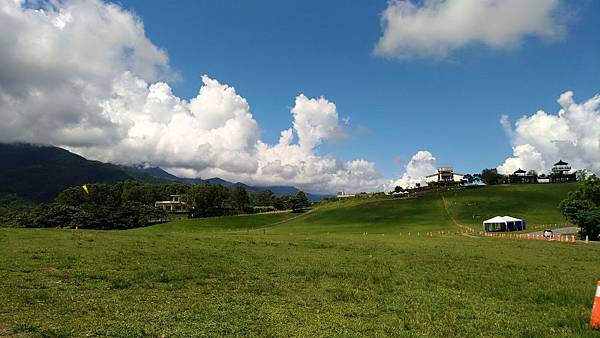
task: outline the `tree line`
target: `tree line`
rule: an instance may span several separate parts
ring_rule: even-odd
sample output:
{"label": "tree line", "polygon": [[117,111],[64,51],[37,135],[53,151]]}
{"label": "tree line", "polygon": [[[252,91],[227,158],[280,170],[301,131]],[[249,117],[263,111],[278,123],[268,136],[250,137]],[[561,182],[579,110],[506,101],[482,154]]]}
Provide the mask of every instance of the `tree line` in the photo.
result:
{"label": "tree line", "polygon": [[304,192],[300,191],[294,196],[276,196],[269,190],[249,192],[242,186],[226,187],[209,183],[197,184],[157,184],[128,181],[111,185],[105,184],[88,184],[85,189],[81,186],[69,188],[63,191],[49,204],[31,205],[18,211],[16,207],[2,214],[4,224],[25,227],[46,227],[96,229],[127,229],[146,226],[167,220],[169,215],[163,210],[154,206],[156,201],[169,200],[171,195],[180,194],[187,207],[189,217],[206,217],[280,210],[293,210],[298,212],[311,205]]}
{"label": "tree line", "polygon": [[569,192],[568,197],[561,202],[559,207],[566,218],[580,229],[579,235],[582,240],[586,238],[596,241],[600,240],[600,178],[594,175],[591,175],[579,183],[578,188],[574,191]]}
{"label": "tree line", "polygon": [[264,190],[256,192],[252,192],[248,191],[242,186],[237,185],[230,189],[221,185],[206,184],[190,185],[183,195],[182,201],[186,203],[191,212],[191,217],[205,217],[216,216],[239,213],[253,213],[263,211],[290,210],[298,212],[312,205],[303,191],[298,191],[297,195],[289,196],[275,196],[271,190]]}
{"label": "tree line", "polygon": [[[470,184],[478,180],[488,185],[504,184],[509,183],[509,175],[499,174],[496,168],[487,168],[482,170],[482,172],[478,174],[468,174],[464,177]],[[575,172],[577,181],[581,181],[586,179],[589,175],[589,172],[585,170],[578,170]],[[538,178],[544,178],[549,176],[545,174],[539,174],[534,170],[530,170],[525,174],[528,176],[532,176]]]}

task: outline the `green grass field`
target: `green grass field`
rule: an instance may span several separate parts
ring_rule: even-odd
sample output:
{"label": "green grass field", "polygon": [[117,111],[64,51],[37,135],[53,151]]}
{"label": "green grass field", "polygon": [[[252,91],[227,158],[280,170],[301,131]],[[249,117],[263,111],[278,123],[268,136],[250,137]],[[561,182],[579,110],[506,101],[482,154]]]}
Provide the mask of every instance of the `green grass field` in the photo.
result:
{"label": "green grass field", "polygon": [[[600,276],[600,245],[573,244],[446,235],[436,235],[439,230],[458,230],[450,216],[462,223],[473,223],[473,215],[510,214],[527,218],[530,223],[564,223],[555,205],[573,185],[490,187],[466,191],[427,194],[412,200],[349,201],[329,203],[304,214],[278,214],[179,221],[130,231],[88,231],[0,228],[0,336],[256,336],[431,336],[600,337],[600,331],[590,331],[588,324],[596,283]],[[423,237],[425,231],[436,231],[435,237]]]}
{"label": "green grass field", "polygon": [[564,225],[565,221],[558,207],[561,200],[565,198],[568,192],[576,188],[576,182],[566,184],[544,185],[500,185],[443,194],[448,208],[452,215],[459,223],[470,225],[479,229],[482,221],[498,215],[508,215],[526,219],[528,226],[545,225],[549,227]]}

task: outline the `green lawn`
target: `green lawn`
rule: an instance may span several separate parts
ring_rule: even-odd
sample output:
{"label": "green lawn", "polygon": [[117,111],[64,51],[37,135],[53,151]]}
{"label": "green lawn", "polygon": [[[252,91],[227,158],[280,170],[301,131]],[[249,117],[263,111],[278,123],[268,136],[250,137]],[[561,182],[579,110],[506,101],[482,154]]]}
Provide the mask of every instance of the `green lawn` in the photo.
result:
{"label": "green lawn", "polygon": [[397,199],[369,199],[353,201],[349,200],[328,203],[303,217],[297,218],[287,223],[282,231],[288,231],[304,233],[325,233],[329,232],[344,233],[382,233],[419,232],[446,230],[451,229],[456,230],[456,226],[447,215],[440,197],[436,194],[424,194],[418,198],[405,200]]}
{"label": "green lawn", "polygon": [[524,218],[529,226],[543,225],[547,227],[564,226],[566,221],[558,208],[560,201],[566,197],[568,193],[577,187],[577,183],[546,185],[542,184],[512,185],[499,185],[453,192],[447,192],[443,194],[449,211],[459,223],[469,225],[477,229],[481,229],[481,222],[492,217],[508,215],[520,218]]}
{"label": "green lawn", "polygon": [[[457,229],[447,215],[440,194],[431,194],[414,200],[329,203],[306,214],[276,214],[181,221],[128,231],[81,231],[50,229],[0,229],[0,336],[224,336],[433,336],[600,337],[600,331],[590,331],[588,324],[596,283],[600,276],[600,245],[571,244],[472,237],[457,235],[415,236],[415,231]],[[467,216],[455,206],[481,195],[480,190],[446,197],[452,213]],[[537,212],[530,211],[526,216],[532,218]]]}
{"label": "green lawn", "polygon": [[302,214],[287,213],[281,213],[234,216],[215,217],[199,219],[191,219],[179,220],[153,227],[132,230],[132,232],[138,231],[145,232],[155,232],[159,233],[174,232],[180,233],[183,232],[191,232],[195,233],[199,232],[243,232],[256,229],[275,226],[285,221],[296,218]]}

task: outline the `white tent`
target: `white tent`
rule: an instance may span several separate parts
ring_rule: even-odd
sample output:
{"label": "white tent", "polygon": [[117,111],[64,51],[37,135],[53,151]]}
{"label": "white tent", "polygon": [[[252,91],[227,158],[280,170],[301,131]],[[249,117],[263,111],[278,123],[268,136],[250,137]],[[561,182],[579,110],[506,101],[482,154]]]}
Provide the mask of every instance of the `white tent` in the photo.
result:
{"label": "white tent", "polygon": [[496,216],[483,222],[483,230],[487,232],[502,231],[517,231],[524,230],[526,226],[525,220],[516,218],[509,216]]}

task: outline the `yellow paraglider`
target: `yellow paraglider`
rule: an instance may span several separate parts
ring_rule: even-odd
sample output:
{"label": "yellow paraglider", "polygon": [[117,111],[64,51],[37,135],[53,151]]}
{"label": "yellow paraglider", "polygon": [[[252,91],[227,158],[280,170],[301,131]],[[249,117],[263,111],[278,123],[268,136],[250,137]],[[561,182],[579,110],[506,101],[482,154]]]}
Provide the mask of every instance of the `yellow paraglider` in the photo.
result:
{"label": "yellow paraglider", "polygon": [[86,194],[87,195],[89,195],[89,191],[87,185],[83,185],[82,187]]}

